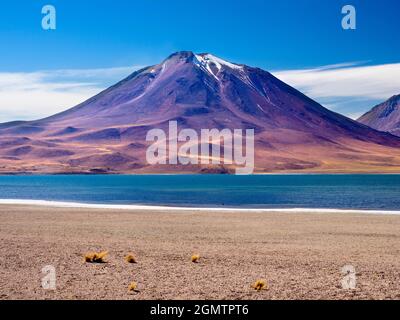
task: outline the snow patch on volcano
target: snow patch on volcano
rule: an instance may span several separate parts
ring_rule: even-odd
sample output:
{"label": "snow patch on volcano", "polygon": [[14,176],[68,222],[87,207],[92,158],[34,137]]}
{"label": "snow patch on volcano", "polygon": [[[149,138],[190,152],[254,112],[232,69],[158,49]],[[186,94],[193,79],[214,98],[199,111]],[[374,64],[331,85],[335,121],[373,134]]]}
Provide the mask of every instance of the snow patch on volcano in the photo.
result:
{"label": "snow patch on volcano", "polygon": [[194,64],[206,71],[218,80],[219,80],[217,76],[223,67],[232,69],[237,70],[242,70],[244,66],[237,65],[229,62],[217,57],[210,54],[195,54],[194,57],[195,55]]}

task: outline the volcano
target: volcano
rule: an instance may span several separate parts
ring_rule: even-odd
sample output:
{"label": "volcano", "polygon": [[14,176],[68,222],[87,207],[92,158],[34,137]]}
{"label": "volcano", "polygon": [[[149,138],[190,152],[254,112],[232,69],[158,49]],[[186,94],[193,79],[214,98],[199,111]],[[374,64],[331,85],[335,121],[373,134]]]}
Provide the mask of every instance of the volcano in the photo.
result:
{"label": "volcano", "polygon": [[358,119],[358,121],[371,127],[378,130],[382,131],[389,132],[395,135],[400,136],[400,95],[395,95],[386,101],[378,105],[373,108],[368,112]]}
{"label": "volcano", "polygon": [[47,118],[34,121],[5,123],[0,125],[0,172],[6,173],[232,173],[232,165],[148,165],[145,155],[149,144],[146,140],[146,132],[155,128],[167,130],[170,121],[176,121],[180,129],[189,128],[198,131],[202,129],[255,129],[255,173],[282,172],[400,172],[400,139],[388,133],[380,132],[339,114],[332,112],[262,69],[229,62],[210,54],[195,54],[191,52],[179,52],[173,54],[159,64],[138,70],[122,81],[75,107]]}

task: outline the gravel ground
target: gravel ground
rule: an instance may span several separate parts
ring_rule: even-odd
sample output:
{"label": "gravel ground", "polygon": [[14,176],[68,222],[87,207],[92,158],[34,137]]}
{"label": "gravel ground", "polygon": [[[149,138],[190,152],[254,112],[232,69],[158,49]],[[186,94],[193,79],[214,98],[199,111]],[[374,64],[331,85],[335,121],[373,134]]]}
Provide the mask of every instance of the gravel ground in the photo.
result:
{"label": "gravel ground", "polygon": [[[129,211],[59,208],[8,205],[0,205],[0,299],[237,299],[400,299],[400,216],[356,214],[292,213],[185,212],[161,211]],[[356,290],[343,290],[341,283],[343,276],[341,270],[344,265],[353,265],[356,271]],[[56,290],[44,290],[40,282],[44,275],[41,270],[46,265],[54,265],[56,272]],[[109,251],[106,264],[83,263],[83,255],[88,251]],[[259,279],[265,279],[269,289],[256,292],[250,285]],[[137,264],[129,264],[124,261],[124,256],[131,252],[137,257]],[[138,285],[138,292],[128,292],[128,286],[134,280]],[[199,263],[191,263],[191,256],[194,252],[201,256]]]}

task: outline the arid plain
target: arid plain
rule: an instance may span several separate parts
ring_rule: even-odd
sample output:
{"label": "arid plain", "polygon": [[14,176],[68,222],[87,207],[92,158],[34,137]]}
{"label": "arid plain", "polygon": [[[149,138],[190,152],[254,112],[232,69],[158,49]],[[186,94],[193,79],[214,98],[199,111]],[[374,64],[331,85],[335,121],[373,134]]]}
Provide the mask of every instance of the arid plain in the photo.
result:
{"label": "arid plain", "polygon": [[[310,213],[202,211],[140,210],[105,210],[12,205],[0,205],[0,299],[252,299],[400,299],[400,215]],[[56,270],[56,290],[44,290],[41,285],[42,267],[52,264]],[[352,265],[356,269],[356,290],[343,290],[341,282],[344,276],[341,272],[343,265]],[[110,251],[105,264],[83,263],[83,257],[88,251]],[[265,279],[268,289],[258,292],[250,287],[257,279]],[[129,264],[123,259],[127,253],[133,253],[137,260],[137,264]],[[134,280],[138,285],[137,292],[128,292],[128,286]],[[200,261],[196,264],[191,262],[191,254],[200,254]]]}

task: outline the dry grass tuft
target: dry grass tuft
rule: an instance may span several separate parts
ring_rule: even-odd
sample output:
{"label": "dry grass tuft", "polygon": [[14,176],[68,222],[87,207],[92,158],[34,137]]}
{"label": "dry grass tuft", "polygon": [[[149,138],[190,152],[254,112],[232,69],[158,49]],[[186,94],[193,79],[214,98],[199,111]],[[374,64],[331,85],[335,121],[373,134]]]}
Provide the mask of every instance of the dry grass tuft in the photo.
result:
{"label": "dry grass tuft", "polygon": [[192,254],[191,261],[194,263],[198,263],[200,259],[200,255],[196,254],[194,254],[193,256]]}
{"label": "dry grass tuft", "polygon": [[134,255],[133,254],[129,254],[125,257],[125,261],[128,263],[137,263],[137,261]]}
{"label": "dry grass tuft", "polygon": [[259,291],[264,290],[268,290],[268,287],[266,281],[262,279],[258,280],[251,286],[251,287],[256,290]]}
{"label": "dry grass tuft", "polygon": [[131,283],[128,288],[128,291],[137,291],[137,283],[135,282],[131,282]]}
{"label": "dry grass tuft", "polygon": [[85,254],[84,259],[85,262],[92,263],[106,263],[105,258],[108,254],[108,251],[104,251],[99,253],[93,252],[92,252]]}

